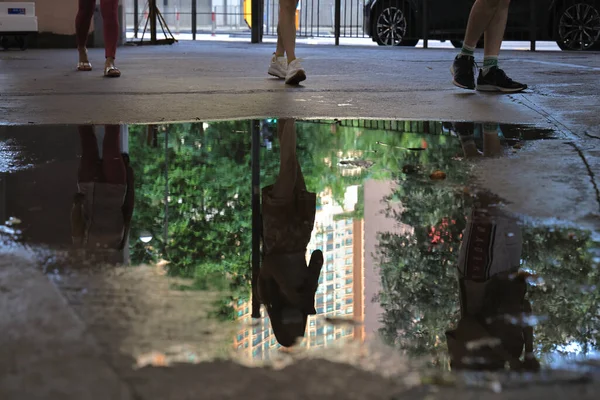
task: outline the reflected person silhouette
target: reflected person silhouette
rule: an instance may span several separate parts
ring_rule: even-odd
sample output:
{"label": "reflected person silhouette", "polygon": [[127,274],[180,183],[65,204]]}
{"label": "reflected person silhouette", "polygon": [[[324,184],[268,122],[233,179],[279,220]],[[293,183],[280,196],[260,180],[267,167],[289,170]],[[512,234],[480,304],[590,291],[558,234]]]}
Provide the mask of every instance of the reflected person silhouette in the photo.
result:
{"label": "reflected person silhouette", "polygon": [[[453,130],[459,134],[464,154],[466,158],[489,157],[496,157],[502,155],[502,146],[500,138],[500,127],[498,123],[490,123],[476,124],[472,122],[457,122],[452,124]],[[476,136],[481,136],[483,144],[482,148],[478,148],[476,140]]]}
{"label": "reflected person silhouette", "polygon": [[305,333],[308,315],[316,314],[314,303],[320,272],[323,265],[323,253],[319,250],[313,252],[307,266],[306,253],[314,225],[316,210],[316,194],[308,192],[296,154],[296,124],[294,119],[279,119],[277,126],[277,134],[280,145],[280,165],[279,174],[274,184],[262,189],[263,260],[258,280],[258,294],[261,303],[265,305],[276,339],[284,347],[294,346]]}
{"label": "reflected person silhouette", "polygon": [[105,125],[103,134],[98,128],[91,125],[83,125],[78,127],[81,149],[81,155],[78,176],[78,190],[74,197],[71,214],[72,237],[74,245],[81,248],[92,249],[98,249],[123,250],[127,242],[134,205],[134,178],[128,155],[121,150],[121,127],[117,125]]}
{"label": "reflected person silhouette", "polygon": [[[505,368],[507,362],[512,370],[538,370],[539,364],[533,355],[533,329],[527,322],[527,315],[531,313],[531,304],[524,298],[527,290],[526,273],[519,271],[522,248],[522,237],[521,230],[515,219],[506,215],[498,208],[494,206],[495,199],[488,193],[479,193],[467,221],[467,225],[463,234],[457,269],[459,282],[461,318],[456,328],[446,332],[447,343],[453,369],[496,370]],[[523,347],[525,353],[522,361]]]}

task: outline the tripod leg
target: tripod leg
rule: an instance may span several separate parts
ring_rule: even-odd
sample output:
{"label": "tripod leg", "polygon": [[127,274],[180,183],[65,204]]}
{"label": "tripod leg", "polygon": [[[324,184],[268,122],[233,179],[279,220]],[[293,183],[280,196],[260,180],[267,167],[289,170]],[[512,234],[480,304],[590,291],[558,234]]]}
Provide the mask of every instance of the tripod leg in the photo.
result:
{"label": "tripod leg", "polygon": [[162,31],[166,38],[168,37],[165,31],[165,27],[168,32],[170,37],[174,39],[174,36],[170,30],[162,14],[157,9],[157,13],[161,27]]}
{"label": "tripod leg", "polygon": [[146,19],[146,23],[145,24],[144,29],[141,36],[140,41],[143,41],[145,34],[147,31],[149,20],[150,19]]}

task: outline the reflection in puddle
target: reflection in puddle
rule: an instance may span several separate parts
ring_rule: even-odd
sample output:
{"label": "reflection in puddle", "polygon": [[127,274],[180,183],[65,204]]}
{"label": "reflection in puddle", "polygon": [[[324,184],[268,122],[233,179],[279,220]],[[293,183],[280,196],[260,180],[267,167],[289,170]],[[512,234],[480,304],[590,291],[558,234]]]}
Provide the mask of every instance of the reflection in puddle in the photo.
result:
{"label": "reflection in puddle", "polygon": [[[21,243],[38,255],[40,264],[99,340],[116,356],[123,354],[130,358],[118,361],[139,366],[193,363],[228,357],[252,364],[318,356],[375,368],[383,355],[423,361],[439,369],[499,369],[530,370],[596,355],[598,336],[598,241],[588,232],[560,226],[552,227],[527,224],[504,212],[501,200],[470,185],[471,160],[515,154],[530,140],[551,139],[553,133],[520,126],[489,124],[356,120],[273,120],[210,122],[142,126],[4,127],[1,132],[3,161],[18,159],[22,167],[2,169],[2,243]],[[262,268],[251,273],[258,260],[251,250],[262,243]],[[260,146],[252,177],[252,136]],[[380,340],[399,351],[372,345]],[[262,190],[262,214],[256,207]]]}

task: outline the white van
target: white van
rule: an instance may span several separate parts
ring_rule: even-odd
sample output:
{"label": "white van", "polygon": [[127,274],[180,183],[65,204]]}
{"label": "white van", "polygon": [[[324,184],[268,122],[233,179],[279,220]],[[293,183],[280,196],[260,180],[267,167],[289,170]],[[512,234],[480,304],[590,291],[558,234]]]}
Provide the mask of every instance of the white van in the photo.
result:
{"label": "white van", "polygon": [[31,2],[0,2],[0,44],[5,50],[11,47],[18,47],[25,51],[27,44],[27,38],[31,35],[38,33],[38,22],[35,13],[35,3]]}

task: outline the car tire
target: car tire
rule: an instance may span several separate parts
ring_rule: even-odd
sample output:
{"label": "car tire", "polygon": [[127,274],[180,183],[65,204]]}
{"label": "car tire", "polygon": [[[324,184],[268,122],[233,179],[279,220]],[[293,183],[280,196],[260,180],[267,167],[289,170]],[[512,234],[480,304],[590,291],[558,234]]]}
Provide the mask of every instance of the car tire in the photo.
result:
{"label": "car tire", "polygon": [[400,1],[398,2],[391,2],[387,4],[379,6],[373,13],[372,38],[379,46],[401,46],[414,47],[418,43],[418,39],[403,39],[414,28],[409,26],[409,21],[414,19],[410,17],[412,12],[410,8],[406,3]]}
{"label": "car tire", "polygon": [[1,46],[4,50],[8,50],[10,47],[10,40],[8,36],[1,36],[0,39],[0,48]]}
{"label": "car tire", "polygon": [[587,51],[600,49],[600,5],[597,1],[585,0],[575,0],[568,3],[559,8],[554,19],[554,32],[557,44],[562,50],[571,51]]}
{"label": "car tire", "polygon": [[19,48],[23,51],[27,49],[28,46],[27,37],[23,35],[24,36],[18,36],[16,39],[17,44]]}

